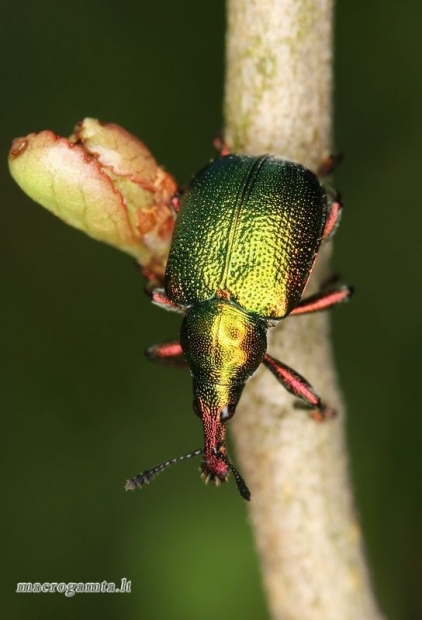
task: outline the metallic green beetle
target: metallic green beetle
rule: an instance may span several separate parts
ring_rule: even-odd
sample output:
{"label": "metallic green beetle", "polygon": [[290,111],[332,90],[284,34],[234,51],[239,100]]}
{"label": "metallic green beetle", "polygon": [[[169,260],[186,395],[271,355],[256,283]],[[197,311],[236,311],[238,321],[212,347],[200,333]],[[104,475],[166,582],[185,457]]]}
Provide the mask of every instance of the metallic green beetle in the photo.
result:
{"label": "metallic green beetle", "polygon": [[308,382],[296,372],[267,354],[267,329],[288,316],[323,310],[348,299],[352,290],[345,285],[329,288],[301,302],[301,297],[320,246],[335,230],[342,209],[338,195],[329,196],[315,174],[301,165],[273,157],[228,154],[210,163],[195,176],[182,196],[166,269],[165,290],[157,289],[151,293],[152,301],[163,308],[183,312],[180,341],[157,345],[147,350],[149,358],[175,365],[188,364],[193,378],[193,409],[202,420],[205,446],[188,454],[165,462],[129,480],[125,488],[132,489],[142,486],[170,464],[199,455],[203,457],[202,470],[205,480],[225,482],[231,469],[243,498],[250,500],[250,492],[240,475],[228,459],[225,439],[227,422],[233,415],[246,383],[261,363],[265,364],[286,389],[304,402],[318,420],[335,414],[323,404]]}

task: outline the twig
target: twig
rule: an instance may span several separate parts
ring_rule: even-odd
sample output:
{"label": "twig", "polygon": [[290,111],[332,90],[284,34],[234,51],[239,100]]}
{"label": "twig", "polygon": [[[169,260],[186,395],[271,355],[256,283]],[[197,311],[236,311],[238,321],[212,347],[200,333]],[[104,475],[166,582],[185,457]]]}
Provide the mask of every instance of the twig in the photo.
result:
{"label": "twig", "polygon": [[[328,315],[289,318],[270,332],[270,352],[305,376],[339,415],[335,420],[317,424],[303,412],[292,409],[293,400],[264,368],[249,383],[232,424],[239,463],[252,492],[251,513],[272,618],[279,620],[377,620],[381,618],[373,595],[363,552],[360,529],[353,504],[344,436],[344,408],[338,389],[329,340]],[[226,139],[235,151],[277,154],[316,169],[331,149],[332,35],[332,0],[228,0],[226,106]],[[308,293],[315,291],[326,274],[330,247],[320,254]]]}

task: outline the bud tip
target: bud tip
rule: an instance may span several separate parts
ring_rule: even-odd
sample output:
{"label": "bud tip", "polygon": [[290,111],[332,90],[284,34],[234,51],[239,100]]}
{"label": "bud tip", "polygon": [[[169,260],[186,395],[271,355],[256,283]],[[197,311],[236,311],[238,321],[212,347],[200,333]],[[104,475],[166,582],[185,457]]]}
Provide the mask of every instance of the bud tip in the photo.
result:
{"label": "bud tip", "polygon": [[23,154],[23,153],[26,149],[28,145],[28,141],[27,138],[20,137],[13,140],[9,155],[11,159],[15,159],[21,155]]}

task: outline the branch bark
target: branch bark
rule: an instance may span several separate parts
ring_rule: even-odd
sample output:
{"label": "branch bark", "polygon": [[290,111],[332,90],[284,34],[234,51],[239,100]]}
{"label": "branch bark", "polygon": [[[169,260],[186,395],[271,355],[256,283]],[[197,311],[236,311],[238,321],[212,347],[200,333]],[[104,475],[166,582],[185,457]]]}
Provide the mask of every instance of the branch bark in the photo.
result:
{"label": "branch bark", "polygon": [[[293,399],[276,382],[267,370],[261,368],[249,383],[231,425],[241,470],[252,492],[250,511],[272,618],[286,620],[381,620],[372,590],[362,548],[361,533],[353,503],[344,435],[344,407],[339,391],[330,348],[328,315],[320,314],[289,319],[270,331],[269,352],[301,373],[312,383],[328,405],[337,408],[338,418],[319,425],[302,412],[292,409]],[[225,111],[227,142],[235,152],[271,153],[302,163],[315,170],[331,149],[332,39],[332,0],[228,0],[227,63]],[[330,249],[329,243],[320,254],[307,293],[315,292],[327,272]]]}

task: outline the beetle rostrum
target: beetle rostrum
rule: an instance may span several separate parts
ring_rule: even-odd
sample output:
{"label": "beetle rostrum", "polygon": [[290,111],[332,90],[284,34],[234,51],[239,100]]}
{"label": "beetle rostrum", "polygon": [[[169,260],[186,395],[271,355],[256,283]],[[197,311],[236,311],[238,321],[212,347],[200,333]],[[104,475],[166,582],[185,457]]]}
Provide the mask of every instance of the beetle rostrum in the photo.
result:
{"label": "beetle rostrum", "polygon": [[316,420],[333,417],[334,411],[325,405],[309,383],[297,372],[267,354],[267,329],[286,317],[325,310],[348,299],[353,291],[349,286],[333,284],[309,298],[301,299],[321,244],[333,235],[341,214],[341,202],[337,193],[324,188],[315,174],[302,165],[274,157],[228,154],[210,163],[195,176],[182,196],[166,269],[164,288],[151,291],[152,302],[165,309],[178,311],[184,315],[181,328],[180,340],[150,347],[147,352],[148,358],[172,365],[188,365],[193,383],[193,408],[203,423],[204,447],[143,472],[127,482],[126,489],[141,487],[170,464],[202,454],[202,472],[206,481],[225,482],[232,470],[241,496],[248,500],[250,496],[247,486],[228,458],[226,444],[226,425],[234,413],[246,383],[262,362],[288,391],[301,400]]}

